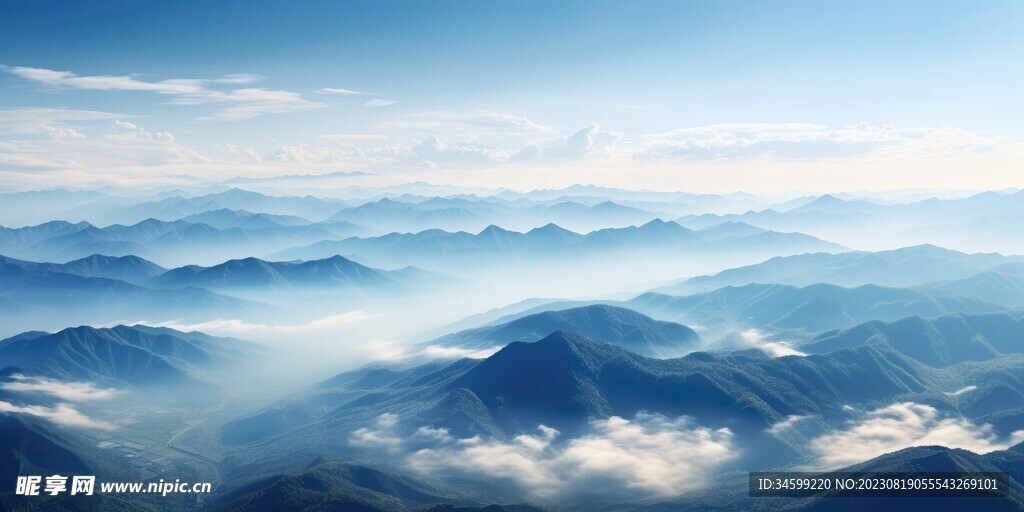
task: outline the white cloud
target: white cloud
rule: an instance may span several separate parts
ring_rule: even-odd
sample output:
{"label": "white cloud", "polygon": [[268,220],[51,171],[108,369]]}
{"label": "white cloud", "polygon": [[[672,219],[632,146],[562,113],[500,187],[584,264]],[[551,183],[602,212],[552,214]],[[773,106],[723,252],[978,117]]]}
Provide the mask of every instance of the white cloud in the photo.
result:
{"label": "white cloud", "polygon": [[958,396],[963,394],[977,389],[978,386],[970,385],[952,392],[944,393],[950,396]]}
{"label": "white cloud", "polygon": [[341,88],[323,88],[312,91],[317,94],[332,95],[341,95],[345,96],[356,95],[362,95],[369,94],[364,92]]}
{"label": "white cloud", "polygon": [[422,350],[422,355],[433,358],[452,359],[464,358],[483,359],[489,357],[499,351],[503,347],[499,346],[476,350],[451,347],[447,347],[431,345]]}
{"label": "white cloud", "polygon": [[17,392],[42,393],[51,395],[63,400],[74,401],[88,401],[109,399],[121,393],[115,388],[98,388],[95,384],[88,382],[78,382],[74,381],[64,382],[38,377],[29,377],[19,374],[15,374],[11,376],[12,381],[0,383],[0,389]]}
{"label": "white cloud", "polygon": [[388,340],[375,340],[361,344],[358,348],[363,352],[368,354],[373,360],[382,361],[398,361],[410,357],[404,346],[394,341]]}
{"label": "white cloud", "polygon": [[778,436],[792,429],[799,423],[810,418],[810,416],[802,415],[790,415],[782,420],[771,425],[766,431],[769,435]]}
{"label": "white cloud", "polygon": [[421,350],[410,350],[403,343],[387,340],[377,340],[361,344],[358,348],[369,355],[373,360],[382,361],[398,361],[415,357],[424,357],[438,359],[458,359],[462,358],[479,359],[484,359],[499,351],[502,347],[494,347],[486,349],[472,350],[431,345]]}
{"label": "white cloud", "polygon": [[262,158],[256,150],[251,146],[240,146],[232,144],[226,144],[221,146],[219,145],[212,146],[222,148],[236,160],[240,162],[261,162]]}
{"label": "white cloud", "polygon": [[383,421],[379,417],[375,426],[357,429],[348,440],[350,444],[367,448],[379,448],[395,453],[426,443],[433,446],[410,451],[405,459],[409,467],[418,472],[435,475],[445,473],[496,479],[510,482],[529,495],[541,499],[585,493],[614,495],[629,494],[664,497],[682,494],[706,485],[716,471],[739,456],[732,443],[732,433],[727,429],[714,430],[693,425],[688,418],[671,419],[660,415],[640,413],[633,421],[615,417],[591,422],[589,433],[557,444],[560,433],[554,429],[540,424],[534,434],[517,436],[509,441],[477,437],[455,440],[446,429],[418,428],[405,447],[397,425],[397,417],[390,415]]}
{"label": "white cloud", "polygon": [[303,99],[300,94],[294,92],[259,88],[217,89],[208,86],[213,85],[230,85],[247,84],[262,78],[255,75],[242,74],[226,76],[217,80],[195,79],[172,79],[157,81],[144,81],[132,75],[113,76],[109,75],[81,76],[73,72],[26,67],[12,67],[2,66],[0,70],[30,81],[55,89],[99,90],[104,91],[139,91],[171,96],[171,105],[217,105],[220,109],[216,113],[198,118],[204,120],[244,120],[270,113],[302,112],[327,107],[323,104]]}
{"label": "white cloud", "polygon": [[603,155],[622,138],[621,133],[601,130],[599,125],[591,124],[568,136],[559,136],[534,142],[521,150],[512,157],[512,161],[561,160],[571,160]]}
{"label": "white cloud", "polygon": [[211,116],[202,116],[197,119],[204,120],[217,120],[232,121],[250,119],[265,114],[303,112],[323,108],[327,105],[306,100],[298,93],[287,91],[250,88],[251,89],[238,89],[226,92],[214,91],[197,98],[195,103],[189,96],[171,102],[180,105],[200,104],[212,102],[226,105],[219,111]]}
{"label": "white cloud", "polygon": [[151,132],[132,123],[119,120],[113,120],[110,125],[115,131],[107,136],[110,138],[123,141],[157,141],[170,143],[172,144],[176,142],[175,136],[168,132]]}
{"label": "white cloud", "polygon": [[383,99],[372,99],[365,102],[363,106],[370,107],[380,107],[389,106],[397,103],[397,100]]}
{"label": "white cloud", "polygon": [[261,160],[273,162],[321,162],[339,159],[345,157],[347,153],[325,147],[314,147],[307,145],[301,145],[297,146],[282,146],[274,148],[268,153],[262,156]]}
{"label": "white cloud", "polygon": [[378,128],[386,130],[411,130],[436,134],[468,134],[484,132],[495,132],[505,134],[523,134],[554,133],[554,129],[538,124],[525,117],[485,110],[479,110],[472,112],[431,111],[418,113],[406,119],[385,122],[378,125]]}
{"label": "white cloud", "polygon": [[412,154],[411,147],[399,145],[389,145],[363,148],[339,143],[328,146],[320,145],[278,146],[262,157],[262,161],[269,162],[296,163],[357,163],[363,166],[390,164],[404,161]]}
{"label": "white cloud", "polygon": [[475,113],[483,119],[477,121],[477,126],[487,126],[509,130],[524,132],[554,132],[554,129],[536,123],[525,117],[502,113],[481,110]]}
{"label": "white cloud", "polygon": [[437,164],[457,164],[461,163],[476,164],[493,164],[506,160],[509,156],[507,152],[479,147],[473,144],[447,145],[435,136],[431,136],[412,147],[412,153],[421,161],[425,160]]}
{"label": "white cloud", "polygon": [[267,78],[263,76],[254,74],[229,74],[213,81],[216,83],[227,84],[247,84],[257,82]]}
{"label": "white cloud", "polygon": [[392,452],[399,452],[405,440],[397,432],[396,427],[398,419],[397,415],[390,413],[384,413],[377,417],[373,426],[360,428],[349,435],[348,444],[355,447],[367,449],[383,449]]}
{"label": "white cloud", "polygon": [[740,333],[740,337],[743,342],[752,348],[756,348],[765,352],[773,357],[780,357],[793,355],[800,356],[808,355],[792,347],[791,342],[781,341],[767,341],[763,333],[756,329],[750,329]]}
{"label": "white cloud", "polygon": [[802,123],[734,123],[685,128],[645,136],[636,156],[642,160],[727,160],[741,158],[819,159],[824,158],[843,158],[869,154],[898,152],[938,156],[961,152],[987,152],[1004,143],[1005,139],[957,129],[939,128],[899,128],[892,126],[861,123],[834,128],[818,124]]}
{"label": "white cloud", "polygon": [[434,428],[425,426],[423,427],[419,427],[414,434],[414,437],[418,439],[440,443],[445,443],[455,440],[450,434],[449,430],[445,428]]}
{"label": "white cloud", "polygon": [[[472,141],[460,143],[446,143],[436,134],[414,141],[412,145],[397,144],[372,146],[363,143],[384,139],[384,136],[369,134],[346,134],[324,135],[318,137],[334,144],[317,146],[312,145],[282,146],[275,148],[260,159],[265,162],[300,163],[340,163],[357,164],[363,167],[378,166],[393,168],[427,168],[492,167],[515,161],[556,161],[595,157],[605,153],[619,137],[617,133],[602,131],[595,125],[591,125],[571,135],[550,138],[530,144],[524,149],[507,150],[479,144]],[[501,127],[512,130],[534,131],[541,130],[524,118],[492,113],[475,114],[474,119],[490,129]],[[470,122],[463,117],[460,121]]]}
{"label": "white cloud", "polygon": [[862,462],[881,455],[909,447],[937,445],[952,448],[961,448],[981,454],[1004,449],[1024,441],[1024,430],[1018,430],[1005,439],[1000,439],[989,424],[977,425],[962,417],[942,417],[936,408],[907,401],[867,412],[861,419],[852,422],[843,430],[837,430],[812,440],[810,446],[816,457],[810,466],[819,469],[834,469]]}
{"label": "white cloud", "polygon": [[86,170],[91,173],[128,165],[143,165],[156,168],[166,165],[210,164],[211,160],[198,152],[177,142],[170,132],[152,132],[124,119],[121,115],[102,112],[37,108],[10,110],[0,110],[0,134],[19,138],[0,143],[0,162],[11,168],[32,171]]}
{"label": "white cloud", "polygon": [[40,108],[19,108],[0,110],[0,135],[23,135],[42,134],[56,140],[72,138],[85,138],[85,135],[69,126],[69,124],[108,120],[126,117],[118,114],[95,111]]}
{"label": "white cloud", "polygon": [[112,424],[91,418],[66,403],[59,403],[52,407],[48,407],[36,405],[22,406],[15,405],[5,401],[0,401],[0,413],[26,414],[43,418],[58,424],[68,426],[109,430],[115,428]]}
{"label": "white cloud", "polygon": [[332,142],[341,143],[361,142],[372,141],[379,141],[384,140],[388,137],[378,134],[327,134],[318,136],[318,138]]}
{"label": "white cloud", "polygon": [[364,310],[357,310],[328,316],[302,324],[288,325],[276,325],[252,323],[236,319],[221,319],[198,323],[188,324],[173,321],[156,323],[138,322],[143,325],[151,325],[157,327],[166,327],[182,331],[198,331],[227,336],[238,336],[264,334],[283,334],[304,333],[318,331],[329,331],[370,317]]}

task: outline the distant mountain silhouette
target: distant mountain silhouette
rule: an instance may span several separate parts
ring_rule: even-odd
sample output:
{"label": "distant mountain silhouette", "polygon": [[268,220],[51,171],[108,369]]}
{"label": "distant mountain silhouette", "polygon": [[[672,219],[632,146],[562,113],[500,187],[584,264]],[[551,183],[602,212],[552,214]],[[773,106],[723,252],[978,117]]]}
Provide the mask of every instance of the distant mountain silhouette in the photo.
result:
{"label": "distant mountain silhouette", "polygon": [[263,213],[255,213],[244,210],[233,210],[224,208],[222,209],[206,211],[181,218],[184,222],[205,224],[218,229],[242,228],[247,229],[260,229],[270,227],[310,225],[311,221],[300,217],[288,215],[275,215]]}
{"label": "distant mountain silhouette", "polygon": [[174,289],[154,289],[118,279],[112,277],[149,282],[148,276],[165,270],[141,258],[94,256],[66,264],[36,263],[0,256],[0,301],[9,305],[0,309],[0,324],[8,335],[25,329],[57,324],[122,321],[127,318],[154,321],[177,320],[204,321],[228,316],[245,319],[271,311],[270,305],[244,300],[193,287],[178,287]]}
{"label": "distant mountain silhouette", "polygon": [[188,216],[221,209],[242,210],[277,215],[290,215],[315,220],[323,219],[339,209],[345,204],[336,200],[323,199],[310,196],[272,196],[235,188],[188,198],[182,193],[156,200],[127,205],[116,203],[107,205],[101,202],[88,204],[69,210],[66,214],[70,218],[85,218],[96,223],[123,223],[132,224],[148,218],[164,220],[175,220]]}
{"label": "distant mountain silhouette", "polygon": [[244,212],[215,210],[191,217],[194,220],[207,219],[222,227],[216,227],[203,223],[180,220],[168,221],[147,218],[131,225],[115,224],[101,228],[85,222],[75,224],[59,221],[17,229],[0,228],[0,239],[6,255],[37,261],[66,262],[96,254],[111,256],[139,256],[159,261],[164,264],[177,264],[186,253],[189,261],[207,261],[211,259],[228,259],[233,255],[265,254],[297,245],[327,239],[334,239],[363,233],[360,227],[345,223],[311,224],[295,217]]}
{"label": "distant mountain silhouette", "polygon": [[[235,289],[254,288],[269,289],[303,287],[339,287],[348,288],[396,290],[403,286],[395,277],[400,279],[404,275],[415,276],[413,269],[395,274],[366,267],[341,256],[336,255],[326,259],[301,262],[270,262],[255,258],[232,260],[210,267],[191,265],[170,270],[152,279],[150,284],[159,287],[179,287],[192,286],[213,289]],[[429,278],[430,273],[418,277]]]}
{"label": "distant mountain silhouette", "polygon": [[1024,306],[1024,262],[1012,262],[991,268],[987,271],[967,277],[924,286],[934,289],[978,298],[988,302],[1010,306]]}
{"label": "distant mountain silhouette", "polygon": [[119,280],[135,284],[141,284],[168,270],[147,260],[132,255],[120,257],[114,257],[96,254],[63,264],[60,268],[62,272],[88,277],[101,277]]}
{"label": "distant mountain silhouette", "polygon": [[676,295],[712,290],[726,286],[740,286],[753,283],[804,286],[821,283],[843,286],[858,286],[867,284],[902,287],[934,282],[937,275],[957,279],[974,275],[996,266],[1018,260],[997,254],[967,254],[930,245],[922,245],[886,251],[873,252],[855,251],[836,254],[818,253],[774,257],[761,263],[726,270],[713,275],[691,278],[679,284],[655,291]]}
{"label": "distant mountain silhouette", "polygon": [[897,239],[915,243],[929,242],[952,247],[971,247],[981,250],[1017,254],[1024,252],[1024,245],[1016,234],[1021,230],[1020,220],[1024,214],[1024,191],[988,191],[961,198],[942,199],[934,197],[907,203],[882,204],[862,199],[845,199],[830,195],[825,195],[794,208],[774,208],[751,210],[741,214],[701,214],[687,215],[676,220],[685,226],[697,229],[726,221],[743,222],[767,229],[786,231],[797,231],[817,236],[829,236],[834,240],[850,245],[876,240]]}
{"label": "distant mountain silhouette", "polygon": [[656,219],[639,226],[602,229],[585,234],[576,233],[552,223],[523,232],[511,231],[492,225],[475,234],[431,229],[414,233],[393,233],[377,237],[344,239],[339,241],[325,241],[276,253],[282,259],[309,259],[334,254],[356,255],[382,265],[391,266],[415,265],[430,268],[449,268],[469,264],[478,265],[498,262],[541,261],[570,258],[583,259],[618,253],[657,253],[666,254],[685,250],[714,251],[731,250],[741,246],[748,252],[806,251],[839,250],[841,246],[796,233],[756,233],[751,235],[722,238],[717,235],[705,240],[697,233],[674,223]]}
{"label": "distant mountain silhouette", "polygon": [[814,332],[850,327],[871,320],[893,321],[910,316],[934,317],[953,312],[989,312],[1002,311],[1003,307],[983,302],[977,299],[953,295],[943,292],[866,285],[850,288],[827,284],[815,284],[799,288],[794,286],[774,284],[750,284],[741,286],[728,286],[714,291],[678,297],[654,293],[647,293],[625,302],[624,305],[655,316],[708,327],[735,329],[768,327],[778,329]]}

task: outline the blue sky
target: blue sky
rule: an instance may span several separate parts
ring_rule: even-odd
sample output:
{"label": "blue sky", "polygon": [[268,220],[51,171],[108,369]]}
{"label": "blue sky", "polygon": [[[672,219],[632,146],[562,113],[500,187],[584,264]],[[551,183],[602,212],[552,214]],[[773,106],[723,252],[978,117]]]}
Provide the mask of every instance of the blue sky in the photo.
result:
{"label": "blue sky", "polygon": [[[520,187],[581,181],[614,184],[636,181],[647,187],[736,188],[736,178],[757,173],[749,188],[765,187],[764,173],[776,173],[775,186],[851,188],[1014,186],[1024,102],[1021,75],[1024,3],[1006,2],[538,2],[99,2],[79,3],[28,1],[3,3],[0,13],[0,143],[0,186],[42,185],[60,175],[82,183],[123,183],[144,174],[153,183],[184,173],[208,180],[233,174],[264,175],[295,170],[366,169],[399,179]],[[981,166],[993,170],[983,181],[966,171]],[[848,179],[865,167],[878,170],[878,176]]]}

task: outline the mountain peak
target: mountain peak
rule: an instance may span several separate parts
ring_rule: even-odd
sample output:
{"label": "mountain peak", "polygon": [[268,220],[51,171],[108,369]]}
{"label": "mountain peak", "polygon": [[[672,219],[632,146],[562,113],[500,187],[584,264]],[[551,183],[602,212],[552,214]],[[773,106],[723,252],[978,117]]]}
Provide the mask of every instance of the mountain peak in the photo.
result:
{"label": "mountain peak", "polygon": [[554,223],[549,223],[543,226],[534,228],[527,232],[528,235],[559,236],[571,236],[577,234]]}
{"label": "mountain peak", "polygon": [[494,224],[491,224],[479,232],[477,236],[486,236],[505,235],[511,232]]}

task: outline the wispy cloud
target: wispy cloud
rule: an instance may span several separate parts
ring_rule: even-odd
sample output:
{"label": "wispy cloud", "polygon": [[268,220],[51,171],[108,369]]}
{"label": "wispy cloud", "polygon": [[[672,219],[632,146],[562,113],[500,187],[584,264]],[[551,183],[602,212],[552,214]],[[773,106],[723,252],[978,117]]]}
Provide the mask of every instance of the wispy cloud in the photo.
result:
{"label": "wispy cloud", "polygon": [[989,424],[975,424],[963,417],[943,417],[935,407],[911,402],[904,402],[863,413],[862,417],[851,422],[845,429],[837,430],[812,440],[810,447],[816,455],[816,460],[809,466],[820,469],[832,469],[852,465],[891,452],[910,447],[937,445],[952,448],[961,448],[982,454],[1004,449],[1024,441],[1024,430],[1015,431],[1007,438],[1001,439]]}
{"label": "wispy cloud", "polygon": [[767,433],[774,436],[780,436],[793,429],[800,423],[810,418],[810,416],[802,415],[790,415],[783,419],[773,424],[766,430]]}
{"label": "wispy cloud", "polygon": [[325,104],[305,100],[296,92],[258,88],[245,88],[229,89],[209,87],[213,85],[227,86],[251,83],[263,78],[256,75],[240,74],[228,75],[219,79],[171,79],[156,81],[141,80],[134,75],[105,75],[83,76],[73,72],[39,68],[1,66],[0,70],[32,82],[57,90],[138,91],[170,96],[169,103],[177,105],[216,105],[219,109],[215,114],[198,117],[204,120],[224,120],[229,121],[250,119],[264,114],[302,112],[326,107]]}
{"label": "wispy cloud", "polygon": [[316,94],[331,95],[340,95],[344,96],[359,95],[365,95],[369,93],[349,89],[339,88],[329,88],[323,88],[312,91]]}
{"label": "wispy cloud", "polygon": [[324,135],[319,135],[318,138],[332,142],[345,143],[357,142],[378,141],[385,140],[388,138],[384,135],[378,134],[326,134]]}
{"label": "wispy cloud", "polygon": [[803,159],[844,158],[875,153],[909,152],[918,155],[948,155],[955,152],[988,152],[1008,141],[1004,138],[953,128],[902,128],[864,123],[846,125],[836,128],[810,123],[734,123],[682,128],[666,132],[646,135],[635,156],[642,160],[725,160],[752,158]]}
{"label": "wispy cloud", "polygon": [[108,422],[93,419],[66,403],[58,403],[53,407],[49,407],[36,405],[20,406],[4,401],[0,401],[0,413],[25,414],[43,418],[58,424],[68,426],[108,430],[115,429],[114,425]]}
{"label": "wispy cloud", "polygon": [[229,74],[212,81],[216,83],[227,84],[245,84],[258,82],[267,79],[263,76],[254,74]]}
{"label": "wispy cloud", "polygon": [[397,100],[383,99],[372,99],[365,102],[363,106],[370,107],[380,107],[389,106],[397,103]]}
{"label": "wispy cloud", "polygon": [[477,350],[456,348],[452,347],[444,347],[435,345],[431,345],[422,350],[422,355],[432,358],[449,359],[467,358],[476,359],[484,359],[500,351],[502,347],[498,346]]}
{"label": "wispy cloud", "polygon": [[280,325],[252,323],[237,319],[221,319],[198,323],[190,324],[179,322],[162,322],[158,323],[140,322],[141,324],[159,327],[166,327],[183,331],[200,331],[229,336],[236,336],[257,334],[296,333],[330,330],[369,318],[368,314],[363,310],[357,310],[328,316],[302,324]]}
{"label": "wispy cloud", "polygon": [[774,357],[780,357],[793,355],[800,356],[805,356],[806,354],[794,348],[790,342],[782,341],[767,341],[766,336],[760,331],[756,329],[750,329],[740,333],[740,337],[743,342],[750,347],[758,349],[763,351]]}
{"label": "wispy cloud", "polygon": [[556,133],[555,129],[542,125],[522,116],[485,110],[479,110],[470,112],[446,111],[429,111],[412,115],[407,118],[381,123],[378,128],[386,130],[411,130],[425,132],[432,134],[487,132],[494,132],[518,134],[527,134]]}
{"label": "wispy cloud", "polygon": [[171,133],[163,131],[150,131],[127,120],[130,116],[105,112],[40,108],[23,108],[19,109],[0,110],[0,136],[11,136],[10,140],[0,141],[0,162],[6,162],[8,168],[44,172],[63,170],[89,169],[93,171],[126,165],[144,164],[156,168],[163,165],[212,163],[211,159],[179,143]]}
{"label": "wispy cloud", "polygon": [[951,396],[958,396],[968,392],[976,390],[978,386],[970,385],[952,392],[945,393],[946,395]]}
{"label": "wispy cloud", "polygon": [[99,388],[94,383],[71,381],[65,382],[39,377],[29,377],[19,374],[15,374],[11,376],[12,381],[0,383],[0,389],[17,392],[42,393],[54,396],[63,400],[74,401],[83,401],[106,400],[120,394],[119,390],[112,388]]}
{"label": "wispy cloud", "polygon": [[83,110],[39,108],[0,109],[0,135],[27,135],[42,134],[56,140],[79,138],[84,138],[87,136],[73,128],[74,124],[98,121],[106,121],[128,117],[121,114]]}

